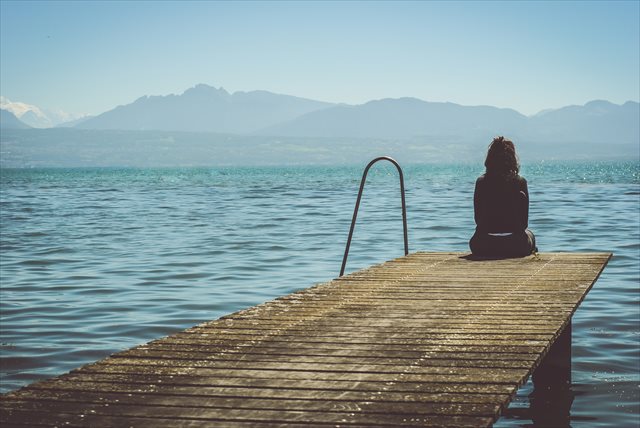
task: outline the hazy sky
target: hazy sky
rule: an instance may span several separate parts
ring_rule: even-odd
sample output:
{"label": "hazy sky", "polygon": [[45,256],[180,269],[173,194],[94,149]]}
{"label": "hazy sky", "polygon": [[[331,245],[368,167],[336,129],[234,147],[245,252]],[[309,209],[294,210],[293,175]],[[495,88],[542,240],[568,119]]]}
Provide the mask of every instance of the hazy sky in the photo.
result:
{"label": "hazy sky", "polygon": [[616,103],[640,99],[640,1],[498,2],[156,2],[102,2],[0,1],[0,93],[9,99],[67,112],[97,114],[142,96],[178,93],[201,82],[233,92],[261,89],[320,100],[355,104],[378,98],[411,96],[430,101],[449,101],[466,105],[483,104],[514,108],[527,115],[541,110],[603,98]]}

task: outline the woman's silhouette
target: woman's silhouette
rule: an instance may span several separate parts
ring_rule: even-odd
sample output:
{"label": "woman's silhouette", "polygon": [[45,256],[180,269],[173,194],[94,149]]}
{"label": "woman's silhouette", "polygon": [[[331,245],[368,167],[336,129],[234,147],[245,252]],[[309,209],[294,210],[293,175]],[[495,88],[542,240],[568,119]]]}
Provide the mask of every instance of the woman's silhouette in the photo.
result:
{"label": "woman's silhouette", "polygon": [[476,230],[469,243],[472,253],[477,256],[486,257],[522,257],[537,251],[534,234],[528,229],[528,218],[529,198],[527,181],[519,175],[519,164],[513,142],[501,136],[493,139],[489,147],[485,162],[486,172],[476,180],[474,202],[474,210],[476,226]]}

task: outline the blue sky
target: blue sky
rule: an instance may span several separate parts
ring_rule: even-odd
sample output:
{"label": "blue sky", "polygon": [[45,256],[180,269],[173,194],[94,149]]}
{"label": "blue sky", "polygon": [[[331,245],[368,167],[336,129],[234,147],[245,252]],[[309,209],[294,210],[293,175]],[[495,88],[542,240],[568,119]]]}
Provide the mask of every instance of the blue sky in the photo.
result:
{"label": "blue sky", "polygon": [[145,95],[180,93],[199,82],[233,91],[261,89],[320,100],[356,104],[379,98],[411,96],[431,101],[448,101],[466,105],[490,105],[513,108],[527,115],[543,110],[602,98],[617,103],[640,99],[640,1],[500,2],[155,2],[66,2],[0,1],[0,93],[9,99],[67,112],[97,114]]}

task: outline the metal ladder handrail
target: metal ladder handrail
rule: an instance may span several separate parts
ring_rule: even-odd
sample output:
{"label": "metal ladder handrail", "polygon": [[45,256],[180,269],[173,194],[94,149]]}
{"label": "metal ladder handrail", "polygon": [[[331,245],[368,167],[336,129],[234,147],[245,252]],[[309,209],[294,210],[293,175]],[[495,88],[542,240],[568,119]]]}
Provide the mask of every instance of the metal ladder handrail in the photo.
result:
{"label": "metal ladder handrail", "polygon": [[402,202],[403,231],[404,233],[404,252],[405,256],[409,254],[408,245],[407,218],[406,213],[405,193],[403,172],[400,166],[396,160],[388,156],[383,156],[373,159],[366,167],[362,177],[357,199],[355,206],[348,238],[345,250],[339,277],[343,276],[354,230],[360,203],[367,175],[370,168],[377,162],[382,160],[386,160],[392,163],[397,169],[399,173],[401,198]]}

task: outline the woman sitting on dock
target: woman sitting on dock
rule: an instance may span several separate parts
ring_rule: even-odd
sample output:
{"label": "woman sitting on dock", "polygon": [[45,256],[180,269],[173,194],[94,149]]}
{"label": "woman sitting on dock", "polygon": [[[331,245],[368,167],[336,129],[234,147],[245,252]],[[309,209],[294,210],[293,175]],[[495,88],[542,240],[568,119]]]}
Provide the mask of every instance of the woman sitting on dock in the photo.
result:
{"label": "woman sitting on dock", "polygon": [[529,198],[527,181],[519,175],[519,165],[518,160],[513,142],[501,136],[493,139],[489,147],[485,162],[486,172],[476,180],[474,202],[474,210],[476,226],[476,230],[469,243],[472,253],[477,256],[486,257],[523,257],[537,251],[534,234],[528,229],[528,218]]}

